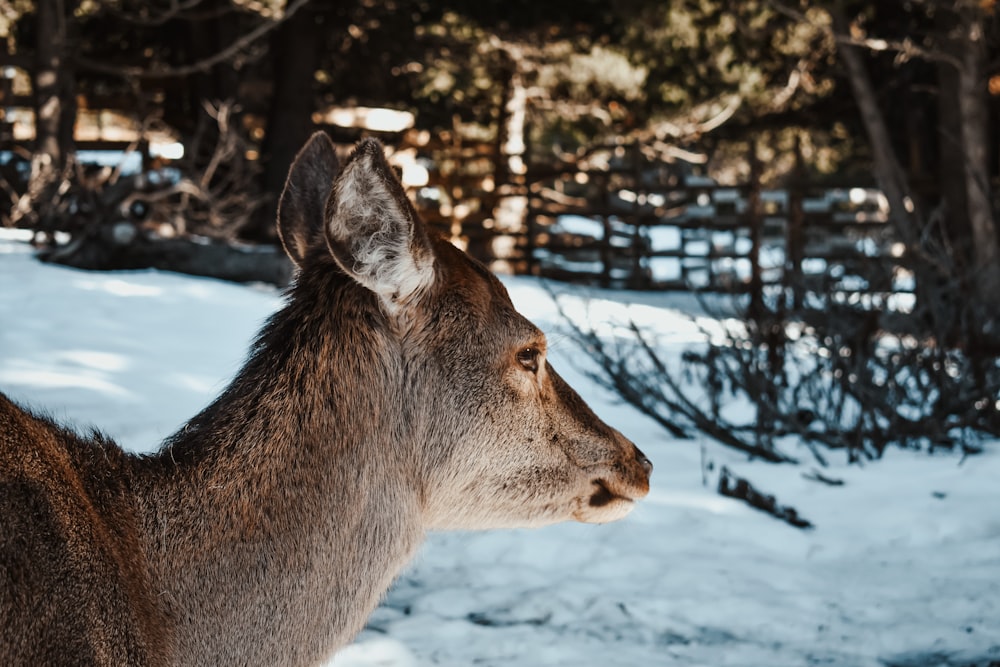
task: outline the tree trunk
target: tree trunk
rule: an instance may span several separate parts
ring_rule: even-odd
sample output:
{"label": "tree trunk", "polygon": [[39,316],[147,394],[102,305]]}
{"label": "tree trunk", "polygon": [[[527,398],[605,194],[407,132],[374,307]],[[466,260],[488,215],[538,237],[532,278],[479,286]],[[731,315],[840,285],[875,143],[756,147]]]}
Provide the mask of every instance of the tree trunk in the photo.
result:
{"label": "tree trunk", "polygon": [[829,10],[839,55],[844,64],[858,109],[869,141],[876,181],[888,200],[890,221],[907,249],[907,263],[916,276],[915,293],[917,303],[913,319],[928,329],[931,335],[950,339],[954,333],[961,332],[959,312],[963,301],[955,295],[956,285],[954,271],[942,257],[929,254],[923,236],[925,224],[919,204],[912,195],[907,178],[894,149],[885,119],[878,105],[876,93],[862,56],[861,48],[850,42],[850,23],[838,5]]}
{"label": "tree trunk", "polygon": [[505,273],[511,273],[525,270],[527,264],[521,253],[511,242],[512,237],[526,233],[528,201],[526,191],[520,191],[513,186],[524,183],[525,163],[525,135],[528,99],[527,89],[522,75],[518,70],[519,54],[501,51],[502,60],[498,73],[502,80],[502,96],[498,112],[495,166],[495,185],[490,202],[484,199],[483,204],[491,207],[497,235],[491,242],[491,269]]}
{"label": "tree trunk", "polygon": [[[938,136],[940,189],[943,202],[943,236],[953,250],[959,270],[963,272],[968,270],[971,256],[971,234],[968,211],[961,115],[956,102],[959,98],[958,78],[954,66],[947,62],[939,62],[937,66],[938,76]],[[957,53],[961,47],[957,40],[948,39],[947,47],[950,53]]]}
{"label": "tree trunk", "polygon": [[[239,72],[228,62],[189,76],[190,105],[187,110],[189,114],[186,124],[191,130],[190,139],[185,142],[192,164],[198,169],[203,168],[213,160],[214,134],[215,123],[205,117],[206,104],[214,106],[226,102],[236,102],[239,96]],[[200,5],[210,17],[190,22],[187,32],[191,63],[201,62],[217,53],[236,40],[240,32],[240,16],[232,11],[229,0],[206,0]],[[237,110],[234,103],[230,108],[230,126],[238,128],[240,124]]]}
{"label": "tree trunk", "polygon": [[989,132],[989,114],[985,87],[987,64],[984,17],[980,7],[966,4],[960,10],[963,40],[962,66],[958,73],[958,105],[964,161],[964,170],[969,222],[972,235],[972,262],[979,305],[984,314],[989,313],[988,320],[996,320],[996,300],[1000,294],[1000,257],[997,232],[992,209],[988,158]]}
{"label": "tree trunk", "polygon": [[67,62],[68,44],[68,24],[64,0],[39,0],[36,6],[36,31],[35,60],[32,71],[32,83],[35,101],[35,146],[27,191],[18,201],[11,216],[15,224],[25,220],[29,226],[45,227],[44,213],[38,206],[51,198],[68,156],[73,152],[73,133],[76,111],[74,92],[74,78]]}
{"label": "tree trunk", "polygon": [[63,60],[65,32],[65,9],[63,0],[39,0],[36,8],[37,28],[37,42],[35,46],[35,65],[33,73],[33,87],[35,95],[35,156],[46,166],[57,169],[63,165],[65,155],[60,142],[63,125],[63,101],[64,88],[62,84],[64,68]]}
{"label": "tree trunk", "polygon": [[850,25],[841,8],[837,6],[829,10],[839,55],[844,64],[869,142],[873,158],[876,180],[886,196],[890,207],[890,216],[903,241],[912,248],[916,246],[922,226],[920,212],[908,186],[905,174],[894,149],[884,117],[878,106],[876,94],[859,47],[849,43]]}
{"label": "tree trunk", "polygon": [[275,241],[275,220],[277,204],[290,166],[295,156],[314,130],[312,115],[315,110],[314,78],[323,44],[324,24],[318,22],[317,13],[307,6],[298,12],[272,33],[270,45],[273,59],[273,93],[261,155],[263,162],[262,186],[268,199],[258,212],[253,223],[245,229],[243,235],[251,239],[263,241]]}
{"label": "tree trunk", "polygon": [[[241,24],[239,15],[232,12],[229,0],[211,0],[202,3],[203,10],[212,17],[190,22],[189,31],[189,41],[191,52],[191,62],[200,62],[212,56],[237,40],[241,33]],[[231,63],[226,62],[191,77],[191,87],[195,102],[191,109],[192,116],[191,125],[195,127],[201,116],[202,103],[206,101],[213,102],[231,100],[235,101],[238,97],[239,71],[233,67]]]}

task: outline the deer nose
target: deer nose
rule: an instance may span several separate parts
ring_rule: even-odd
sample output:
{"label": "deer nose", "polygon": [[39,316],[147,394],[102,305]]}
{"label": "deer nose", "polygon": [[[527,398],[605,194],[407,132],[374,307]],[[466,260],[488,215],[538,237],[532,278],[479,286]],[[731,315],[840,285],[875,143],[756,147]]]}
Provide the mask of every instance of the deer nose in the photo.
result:
{"label": "deer nose", "polygon": [[647,476],[651,475],[653,468],[653,464],[649,460],[638,447],[634,446],[635,456],[637,460],[646,472]]}

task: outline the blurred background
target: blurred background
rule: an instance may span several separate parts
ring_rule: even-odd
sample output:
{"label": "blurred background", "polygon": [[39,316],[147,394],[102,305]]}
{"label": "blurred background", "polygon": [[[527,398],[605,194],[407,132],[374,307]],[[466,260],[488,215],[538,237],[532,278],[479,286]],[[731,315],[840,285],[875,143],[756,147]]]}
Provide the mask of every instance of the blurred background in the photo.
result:
{"label": "blurred background", "polygon": [[0,387],[14,397],[76,424],[98,423],[132,451],[148,451],[214,395],[237,368],[251,331],[281,303],[276,291],[294,277],[274,232],[275,208],[292,158],[313,131],[327,131],[344,157],[361,137],[378,137],[422,218],[501,275],[517,307],[550,334],[552,361],[595,410],[640,445],[656,465],[651,493],[628,519],[602,528],[566,524],[541,531],[435,534],[337,665],[551,665],[841,665],[853,667],[997,667],[1000,663],[1000,486],[1000,240],[1000,27],[994,0],[658,0],[341,0],[0,0]]}
{"label": "blurred background", "polygon": [[[816,400],[795,395],[781,408],[782,393],[801,384],[783,372],[788,345],[809,333],[844,391],[861,406],[881,406],[858,423],[863,435],[821,436],[836,445],[880,453],[886,442],[965,443],[967,431],[998,433],[998,261],[997,186],[1000,175],[1000,69],[996,5],[989,0],[665,2],[352,0],[8,0],[0,4],[0,180],[2,225],[28,230],[43,260],[91,269],[162,268],[241,281],[288,282],[292,269],[275,243],[274,211],[290,162],[313,130],[327,131],[345,153],[362,136],[380,137],[424,219],[498,272],[542,276],[603,287],[732,295],[751,327],[740,335],[764,356],[735,359],[759,408],[757,441],[782,428],[815,434]],[[841,403],[831,398],[823,434],[843,432]],[[901,401],[916,405],[917,416],[898,409]]]}

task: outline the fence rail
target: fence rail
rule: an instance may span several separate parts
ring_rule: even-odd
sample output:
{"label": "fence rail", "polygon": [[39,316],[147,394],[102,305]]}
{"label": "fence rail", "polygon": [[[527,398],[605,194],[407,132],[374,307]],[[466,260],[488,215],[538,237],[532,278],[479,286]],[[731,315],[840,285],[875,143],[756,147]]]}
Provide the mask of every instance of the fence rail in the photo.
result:
{"label": "fence rail", "polygon": [[[608,147],[602,160],[592,151],[575,163],[547,164],[529,163],[526,173],[515,173],[504,167],[498,142],[464,141],[457,132],[451,141],[435,139],[408,145],[408,135],[397,136],[396,149],[413,151],[430,166],[426,184],[413,192],[425,219],[479,258],[502,270],[610,287],[650,290],[697,290],[713,292],[746,292],[758,296],[776,284],[791,288],[798,303],[812,291],[839,289],[859,293],[884,294],[908,291],[906,260],[899,251],[879,192],[861,187],[829,187],[808,181],[801,166],[781,189],[764,189],[760,183],[760,168],[751,154],[751,176],[743,185],[723,185],[679,173],[676,166],[646,160],[638,145]],[[124,142],[79,142],[77,147],[121,151],[127,146]]]}
{"label": "fence rail", "polygon": [[[465,151],[478,157],[475,169],[432,175],[431,182],[451,195],[452,210],[460,207],[459,201],[472,201],[458,223],[439,218],[453,236],[461,236],[472,253],[509,271],[609,287],[648,290],[698,290],[710,292],[746,292],[757,296],[778,285],[787,288],[799,304],[812,292],[838,290],[875,297],[911,291],[913,282],[888,219],[884,196],[868,187],[831,187],[807,180],[801,167],[780,189],[764,189],[760,183],[760,167],[751,155],[751,175],[747,182],[734,186],[716,184],[705,179],[679,178],[661,165],[644,161],[636,147],[626,147],[601,170],[590,165],[529,167],[526,174],[483,188],[492,156],[488,150]],[[521,200],[521,225],[495,224],[495,210],[506,199]]]}

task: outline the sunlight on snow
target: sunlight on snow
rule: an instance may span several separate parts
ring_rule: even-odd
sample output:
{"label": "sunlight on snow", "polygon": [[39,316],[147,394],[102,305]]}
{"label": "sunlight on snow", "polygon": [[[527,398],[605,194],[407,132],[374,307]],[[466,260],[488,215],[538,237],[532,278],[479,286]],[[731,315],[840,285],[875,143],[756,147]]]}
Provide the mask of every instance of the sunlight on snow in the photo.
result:
{"label": "sunlight on snow", "polygon": [[162,287],[135,284],[118,278],[104,278],[98,279],[80,278],[73,281],[73,287],[84,290],[97,291],[103,291],[117,296],[130,297],[147,297],[160,296],[163,292]]}
{"label": "sunlight on snow", "polygon": [[[34,251],[29,244],[33,236],[32,230],[12,229],[0,229],[0,255],[5,254],[28,254]],[[15,241],[18,243],[5,243],[2,241]]]}
{"label": "sunlight on snow", "polygon": [[191,281],[185,285],[180,286],[182,293],[185,297],[194,298],[202,300],[210,300],[217,299],[219,295],[218,291],[215,287],[214,281],[209,279]]}
{"label": "sunlight on snow", "polygon": [[410,650],[402,643],[396,640],[388,638],[375,638],[347,646],[337,653],[333,660],[327,663],[327,667],[416,667],[420,664]]}
{"label": "sunlight on snow", "polygon": [[39,389],[63,389],[68,388],[89,390],[119,398],[132,398],[132,394],[119,386],[98,377],[84,374],[80,371],[61,372],[25,364],[20,368],[10,368],[0,369],[0,384],[8,388],[14,386],[27,387]]}
{"label": "sunlight on snow", "polygon": [[165,380],[174,386],[199,393],[209,395],[224,386],[224,382],[216,378],[205,375],[198,375],[190,373],[181,373],[171,373],[165,376]]}
{"label": "sunlight on snow", "polygon": [[739,514],[744,511],[744,507],[738,503],[734,503],[728,498],[718,495],[710,495],[706,493],[693,493],[678,491],[668,491],[654,488],[642,502],[643,505],[650,506],[654,505],[664,507],[682,507],[706,511],[715,514]]}
{"label": "sunlight on snow", "polygon": [[694,317],[676,309],[624,303],[601,299],[562,299],[561,304],[566,316],[577,324],[588,323],[599,336],[633,340],[635,336],[630,327],[632,322],[642,331],[655,330],[655,341],[660,344],[688,344],[705,342],[707,337],[713,339],[722,338],[730,321],[703,317]]}
{"label": "sunlight on snow", "polygon": [[722,336],[727,326],[733,325],[737,321],[695,316],[674,308],[629,302],[627,293],[620,300],[590,295],[586,288],[569,288],[561,285],[559,294],[551,294],[534,282],[529,282],[518,279],[507,279],[505,284],[516,307],[526,318],[544,326],[548,324],[560,326],[560,319],[552,304],[554,297],[563,315],[585,331],[592,329],[597,335],[631,340],[634,336],[629,327],[634,322],[643,331],[655,330],[656,342],[664,344],[683,344],[704,342],[707,336],[714,338]]}
{"label": "sunlight on snow", "polygon": [[125,356],[111,353],[88,350],[66,350],[53,353],[54,359],[67,361],[77,365],[100,370],[114,372],[126,370],[129,366],[129,361]]}

